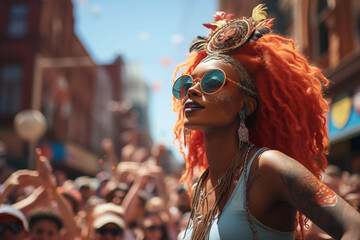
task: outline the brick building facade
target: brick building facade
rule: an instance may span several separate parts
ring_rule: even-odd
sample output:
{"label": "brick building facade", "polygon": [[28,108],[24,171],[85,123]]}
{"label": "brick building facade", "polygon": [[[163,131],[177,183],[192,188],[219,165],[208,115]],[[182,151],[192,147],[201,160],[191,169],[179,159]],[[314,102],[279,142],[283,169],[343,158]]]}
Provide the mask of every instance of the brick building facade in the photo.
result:
{"label": "brick building facade", "polygon": [[306,55],[310,62],[320,67],[331,83],[326,93],[331,104],[329,113],[327,117],[329,130],[330,148],[329,162],[338,165],[345,170],[360,172],[360,2],[356,0],[275,0],[255,1],[219,0],[219,10],[237,14],[239,16],[249,16],[253,7],[261,3],[266,3],[269,17],[275,17],[274,32],[293,38],[296,45]]}
{"label": "brick building facade", "polygon": [[[66,159],[67,145],[72,144],[71,148],[81,155],[88,156],[96,163],[91,163],[95,167],[97,163],[97,158],[91,148],[91,144],[93,117],[94,89],[97,76],[97,67],[74,32],[73,3],[69,0],[61,1],[47,0],[34,0],[30,1],[18,0],[5,0],[0,2],[0,135],[0,139],[5,145],[7,149],[7,156],[11,164],[16,167],[26,167],[24,144],[14,132],[13,121],[15,114],[22,110],[31,108],[41,110],[47,119],[48,127],[47,133],[41,141],[47,145],[52,142],[61,143],[65,153],[59,155]],[[68,160],[61,159],[65,164]]]}

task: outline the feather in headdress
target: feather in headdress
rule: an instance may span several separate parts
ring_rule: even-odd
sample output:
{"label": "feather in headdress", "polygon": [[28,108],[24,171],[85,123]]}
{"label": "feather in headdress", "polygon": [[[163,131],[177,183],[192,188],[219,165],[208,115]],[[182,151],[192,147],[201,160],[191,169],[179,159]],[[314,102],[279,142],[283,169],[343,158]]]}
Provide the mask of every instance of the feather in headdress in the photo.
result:
{"label": "feather in headdress", "polygon": [[216,12],[216,14],[214,16],[214,20],[215,22],[220,20],[224,20],[229,21],[233,18],[237,17],[236,16],[235,14],[229,14],[223,11],[218,11],[220,12]]}
{"label": "feather in headdress", "polygon": [[252,12],[252,17],[256,24],[257,24],[266,19],[267,15],[266,11],[264,11],[268,8],[264,6],[266,5],[264,4],[260,4],[254,8]]}
{"label": "feather in headdress", "polygon": [[272,19],[266,19],[258,24],[257,23],[256,28],[260,28],[265,27],[271,29],[273,25],[275,18],[270,18]]}
{"label": "feather in headdress", "polygon": [[217,12],[216,13],[214,16],[214,22],[210,24],[203,24],[204,26],[213,30],[215,30],[219,27],[225,26],[227,22],[231,20],[231,19],[236,17],[236,15],[234,14],[229,14],[225,12],[221,11]]}

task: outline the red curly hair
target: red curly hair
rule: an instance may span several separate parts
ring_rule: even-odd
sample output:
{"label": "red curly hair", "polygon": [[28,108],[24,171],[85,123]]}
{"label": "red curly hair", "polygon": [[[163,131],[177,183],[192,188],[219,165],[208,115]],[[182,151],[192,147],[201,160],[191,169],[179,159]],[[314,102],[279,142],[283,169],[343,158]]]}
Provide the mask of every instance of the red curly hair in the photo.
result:
{"label": "red curly hair", "polygon": [[[240,62],[248,71],[251,75],[258,93],[257,110],[246,120],[249,131],[250,142],[258,146],[278,150],[297,160],[316,176],[320,178],[321,171],[327,166],[326,154],[329,143],[325,115],[328,110],[328,104],[323,95],[324,89],[329,83],[318,68],[309,64],[305,57],[296,51],[293,40],[273,34],[266,34],[259,39],[253,42],[245,44],[228,55]],[[203,136],[200,131],[191,130],[191,142],[182,140],[183,124],[182,102],[173,98],[173,110],[178,113],[178,118],[174,128],[175,140],[180,142],[180,151],[184,157],[186,165],[186,171],[180,181],[193,179],[195,166],[201,169],[207,168],[207,163]],[[188,61],[178,66],[174,72],[173,82],[180,68],[184,68],[183,74],[191,74],[197,65],[207,56],[206,51],[194,52],[188,55]],[[302,233],[305,222],[304,217],[298,214],[297,219]],[[189,149],[186,155],[183,150],[183,145]]]}

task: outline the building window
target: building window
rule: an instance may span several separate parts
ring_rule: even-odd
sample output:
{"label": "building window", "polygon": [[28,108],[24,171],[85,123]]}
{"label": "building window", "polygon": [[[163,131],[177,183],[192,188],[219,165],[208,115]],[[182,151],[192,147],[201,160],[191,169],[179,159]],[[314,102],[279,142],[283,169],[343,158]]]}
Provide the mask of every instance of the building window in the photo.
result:
{"label": "building window", "polygon": [[322,55],[328,52],[329,46],[329,31],[327,26],[326,25],[326,20],[328,16],[329,10],[328,0],[319,0],[317,1],[316,10],[316,21],[317,43],[318,55]]}
{"label": "building window", "polygon": [[318,0],[317,5],[317,14],[319,15],[328,8],[328,4],[327,0]]}
{"label": "building window", "polygon": [[18,64],[7,64],[0,67],[0,117],[11,117],[15,115],[20,110],[21,94],[21,87],[22,83],[23,71],[22,66]]}
{"label": "building window", "polygon": [[360,46],[360,2],[359,4],[358,0],[354,0],[353,3],[353,7],[355,14],[354,12],[355,18],[355,30],[356,34],[355,37],[356,37],[355,41],[357,44],[359,48]]}
{"label": "building window", "polygon": [[22,37],[26,34],[27,30],[28,22],[28,8],[27,4],[23,3],[15,3],[10,7],[9,11],[9,15],[7,31],[8,35],[11,37],[17,38],[18,37]]}
{"label": "building window", "polygon": [[319,53],[322,54],[326,53],[327,52],[329,47],[328,30],[325,24],[325,22],[322,22],[319,27],[319,32],[318,30],[319,38]]}

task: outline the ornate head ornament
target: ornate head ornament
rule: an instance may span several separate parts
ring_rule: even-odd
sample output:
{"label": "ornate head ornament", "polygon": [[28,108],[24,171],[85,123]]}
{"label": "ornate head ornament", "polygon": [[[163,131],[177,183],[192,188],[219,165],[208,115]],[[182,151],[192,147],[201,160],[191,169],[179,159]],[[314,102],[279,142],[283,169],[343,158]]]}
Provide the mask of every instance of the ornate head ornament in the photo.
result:
{"label": "ornate head ornament", "polygon": [[209,55],[216,54],[228,53],[240,48],[243,44],[257,40],[264,34],[269,33],[273,24],[274,19],[266,19],[267,16],[265,4],[260,4],[254,8],[252,12],[252,17],[246,17],[234,18],[235,15],[231,14],[227,14],[224,12],[217,12],[214,17],[215,22],[210,24],[203,24],[204,26],[213,30],[208,38],[203,37],[199,37],[193,41],[190,47],[190,52],[195,51],[202,51],[206,49],[206,51]]}
{"label": "ornate head ornament", "polygon": [[226,54],[238,49],[246,43],[255,41],[265,34],[269,33],[273,24],[274,19],[266,19],[267,16],[265,4],[260,4],[253,9],[252,13],[252,17],[247,17],[233,18],[236,16],[232,14],[227,14],[224,12],[217,12],[214,17],[215,22],[210,24],[203,24],[204,26],[213,30],[208,38],[198,36],[192,43],[190,47],[190,52],[195,51],[206,51],[208,55],[202,62],[203,62],[213,59],[220,59],[226,62],[233,64],[241,76],[240,82],[243,90],[245,90],[248,94],[256,99],[257,97],[257,93],[250,75],[242,64],[232,57]]}

